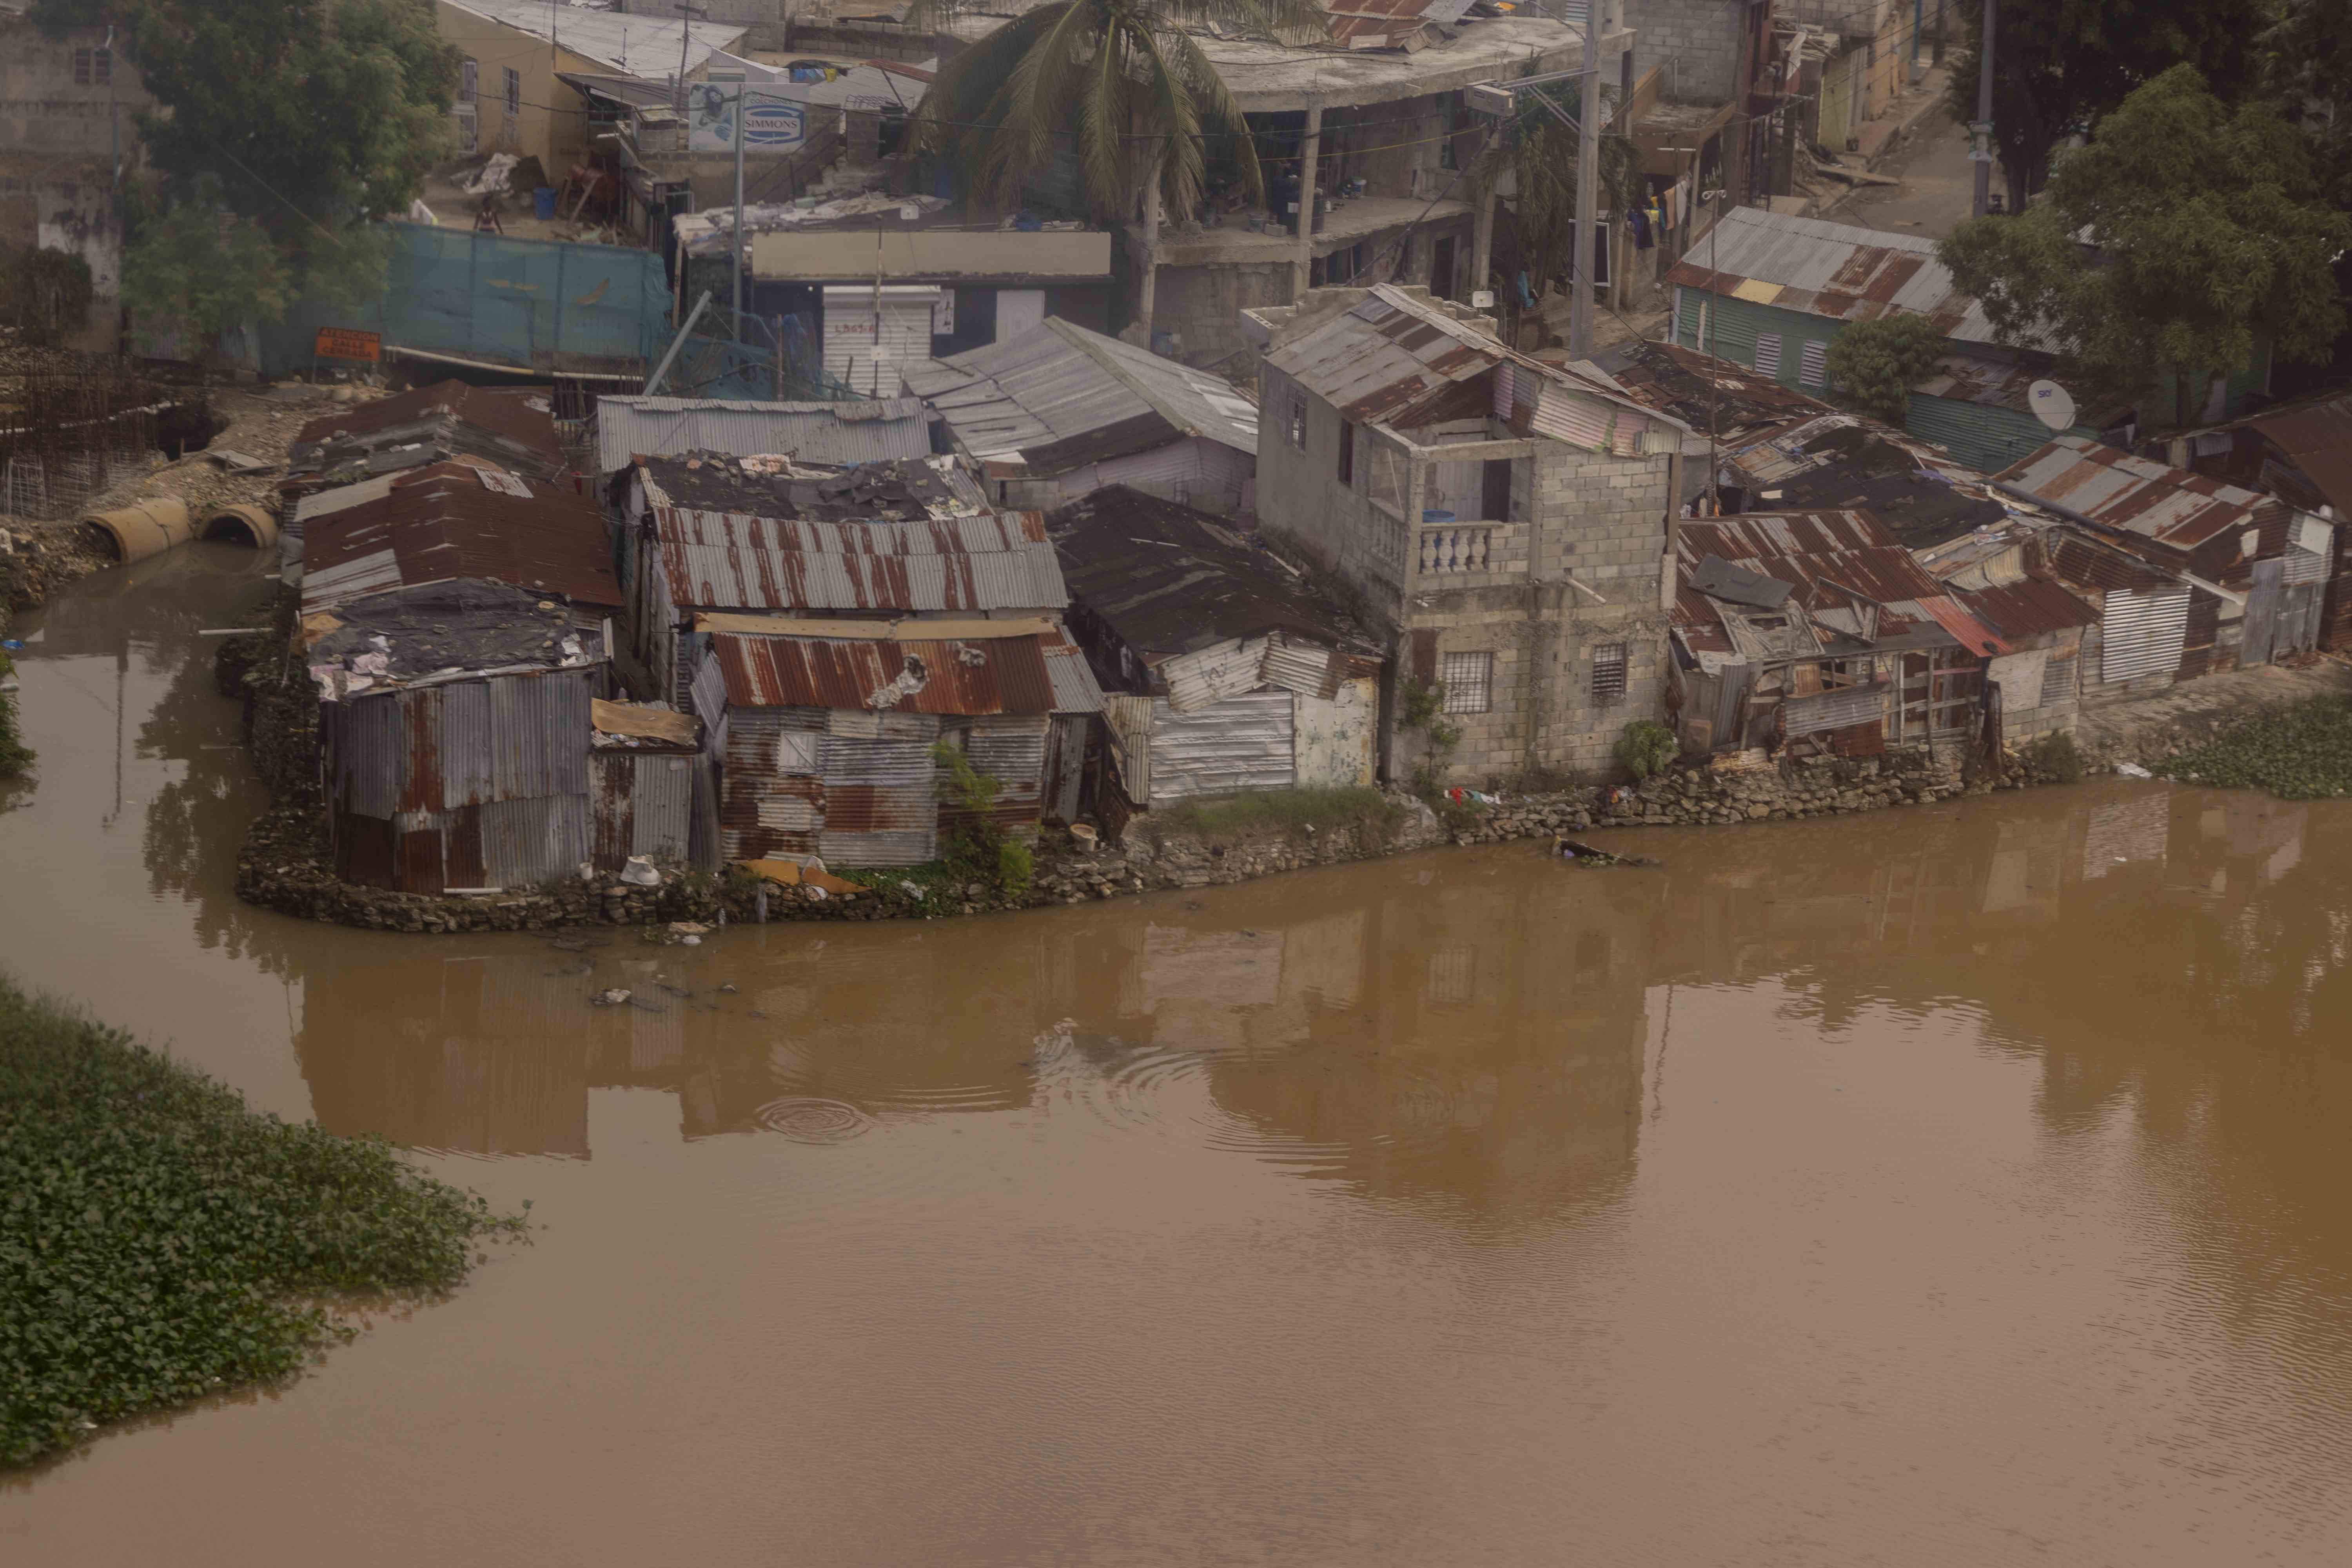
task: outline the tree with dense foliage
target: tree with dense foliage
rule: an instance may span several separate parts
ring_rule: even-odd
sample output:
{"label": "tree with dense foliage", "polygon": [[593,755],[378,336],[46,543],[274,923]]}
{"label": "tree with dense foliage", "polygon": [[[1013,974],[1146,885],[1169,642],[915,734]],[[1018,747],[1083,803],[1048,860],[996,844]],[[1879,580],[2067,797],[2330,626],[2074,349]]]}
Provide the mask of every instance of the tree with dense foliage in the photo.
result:
{"label": "tree with dense foliage", "polygon": [[2089,145],[2059,158],[2044,198],[2021,214],[1963,223],[1937,249],[1962,291],[1979,298],[2004,342],[2050,341],[2063,355],[2062,371],[2095,395],[2142,400],[2170,377],[2178,423],[2189,421],[2192,390],[2246,366],[2263,339],[2283,358],[2322,359],[2346,324],[2333,265],[2352,243],[2352,221],[2326,200],[2306,140],[2266,103],[2223,104],[2192,67],[2178,66],[2139,89],[2097,123]]}
{"label": "tree with dense foliage", "polygon": [[1950,348],[1941,331],[1926,317],[1905,312],[1846,325],[1831,342],[1825,361],[1828,376],[1840,400],[1896,426],[1905,424],[1911,390],[1934,374],[1937,362]]}
{"label": "tree with dense foliage", "polygon": [[[1580,147],[1577,131],[1547,103],[1572,117],[1581,110],[1576,84],[1526,89],[1517,95],[1511,120],[1486,145],[1473,166],[1473,178],[1481,185],[1492,184],[1507,172],[1512,180],[1511,216],[1538,293],[1548,279],[1570,274],[1576,229]],[[1645,200],[1637,149],[1628,138],[1604,135],[1600,143],[1600,209],[1625,212]],[[1471,287],[1484,288],[1487,280],[1477,278]]]}
{"label": "tree with dense foliage", "polygon": [[[264,229],[235,215],[221,198],[215,183],[196,182],[175,204],[140,226],[140,239],[124,255],[121,287],[124,304],[157,336],[183,336],[180,350],[200,363],[207,360],[224,331],[254,321],[277,321],[293,300],[288,267]],[[353,235],[352,244],[365,244],[365,237]]]}
{"label": "tree with dense foliage", "polygon": [[[988,33],[943,65],[915,116],[914,133],[924,149],[958,154],[974,195],[1003,205],[1018,202],[1023,183],[1046,171],[1059,153],[1075,152],[1088,204],[1106,218],[1127,219],[1156,178],[1166,212],[1181,222],[1200,206],[1213,154],[1255,201],[1264,195],[1262,174],[1244,113],[1187,27],[1268,38],[1324,37],[1323,15],[1312,0],[1050,0]],[[930,18],[950,17],[963,8],[964,0],[929,0]]]}
{"label": "tree with dense foliage", "polygon": [[[321,289],[348,297],[381,287],[383,249],[359,237],[370,222],[404,210],[421,190],[425,174],[449,148],[448,107],[457,85],[457,51],[438,38],[432,0],[35,0],[32,17],[51,26],[110,21],[157,103],[138,123],[156,189],[150,205],[165,216],[192,201],[259,232],[277,257],[283,281],[256,290],[257,300]],[[146,224],[132,238],[132,256],[194,231],[194,224],[174,230]]]}
{"label": "tree with dense foliage", "polygon": [[[2013,211],[2048,180],[2055,149],[2120,104],[2134,89],[2179,63],[2197,64],[2215,91],[2233,100],[2252,81],[2255,64],[2252,40],[2267,19],[2274,0],[2003,0],[1998,14],[1995,40],[1994,141]],[[1964,124],[1976,120],[1982,6],[1972,3],[1957,5],[1966,41],[1952,58],[1947,101],[1951,113]]]}
{"label": "tree with dense foliage", "polygon": [[2321,181],[2331,201],[2340,208],[2352,209],[2352,10],[2341,0],[2277,0],[2276,21],[2256,40],[2263,89],[2284,117],[2300,127],[2310,142]]}

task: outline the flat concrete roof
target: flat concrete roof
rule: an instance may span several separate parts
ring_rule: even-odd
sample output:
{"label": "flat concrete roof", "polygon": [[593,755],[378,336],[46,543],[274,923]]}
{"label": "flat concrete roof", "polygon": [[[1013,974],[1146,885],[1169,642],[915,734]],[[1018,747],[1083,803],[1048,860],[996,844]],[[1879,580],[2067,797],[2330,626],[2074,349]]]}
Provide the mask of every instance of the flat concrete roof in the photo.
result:
{"label": "flat concrete roof", "polygon": [[[1368,105],[1453,91],[1475,83],[1575,68],[1582,64],[1583,30],[1551,18],[1514,16],[1464,20],[1456,35],[1417,51],[1294,48],[1272,43],[1224,40],[1196,35],[1194,40],[1223,78],[1243,111],[1265,112]],[[1633,33],[1622,31],[1601,39],[1604,80],[1617,54],[1633,44]]]}
{"label": "flat concrete roof", "polygon": [[[1312,237],[1311,255],[1324,256],[1377,234],[1421,221],[1425,226],[1468,216],[1473,208],[1465,201],[1366,197],[1343,202],[1327,216],[1324,229]],[[1239,223],[1182,234],[1164,226],[1160,238],[1159,261],[1161,267],[1293,261],[1297,255],[1297,238],[1278,230],[1254,232]],[[1130,255],[1140,258],[1144,252],[1141,225],[1131,225],[1124,231]]]}
{"label": "flat concrete roof", "polygon": [[1085,282],[1108,280],[1110,262],[1110,235],[1101,231],[1026,231],[932,228],[902,230],[768,231],[751,234],[751,271],[760,280],[826,281],[995,278]]}

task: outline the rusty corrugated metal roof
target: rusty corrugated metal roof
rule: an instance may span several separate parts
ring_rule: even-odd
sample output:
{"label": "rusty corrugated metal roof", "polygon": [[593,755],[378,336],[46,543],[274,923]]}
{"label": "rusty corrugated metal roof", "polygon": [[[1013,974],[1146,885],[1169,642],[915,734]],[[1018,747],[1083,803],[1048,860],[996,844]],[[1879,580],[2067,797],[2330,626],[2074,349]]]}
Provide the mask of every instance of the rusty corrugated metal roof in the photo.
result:
{"label": "rusty corrugated metal roof", "polygon": [[[304,525],[302,601],[305,613],[359,596],[406,586],[466,579],[499,583],[588,605],[617,607],[623,599],[611,567],[605,522],[594,500],[545,482],[509,475],[491,475],[454,461],[436,466],[352,505],[310,517]],[[493,486],[502,483],[528,491],[519,495]]]}
{"label": "rusty corrugated metal roof", "polygon": [[1733,207],[1703,234],[1666,274],[1666,282],[1788,310],[1847,321],[1862,321],[1904,313],[1926,316],[1948,338],[1964,342],[1999,342],[1980,303],[1958,291],[1950,272],[1935,257],[1936,243],[1923,237],[1867,229],[1747,207]]}
{"label": "rusty corrugated metal roof", "polygon": [[1475,0],[1320,0],[1329,37],[1352,48],[1386,47],[1400,47],[1424,28],[1456,24],[1470,9]]}
{"label": "rusty corrugated metal roof", "polygon": [[1808,614],[1850,609],[1856,593],[1884,606],[1881,638],[1933,624],[1976,653],[2005,651],[2003,638],[1964,608],[1874,514],[1860,510],[1788,514],[1752,514],[1683,521],[1677,530],[1678,584],[1673,621],[1695,646],[1703,633],[1708,646],[1728,650],[1732,643],[1721,634],[1722,616],[1716,602],[1688,584],[1692,571],[1709,555],[1796,588],[1790,603]]}
{"label": "rusty corrugated metal roof", "polygon": [[2061,436],[1998,476],[2000,481],[2058,509],[2104,526],[2135,533],[2183,552],[2191,551],[2228,529],[2255,526],[2257,509],[2271,503],[2263,495],[2076,437]]}
{"label": "rusty corrugated metal roof", "polygon": [[714,634],[711,649],[724,677],[730,706],[864,710],[941,715],[1041,714],[1055,711],[1055,689],[1041,639],[1035,637],[976,641],[888,641],[824,639],[729,634]]}
{"label": "rusty corrugated metal roof", "polygon": [[1954,595],[1976,617],[2011,639],[2097,624],[2100,614],[2058,583],[2029,577],[2011,583],[1972,591],[1953,590]]}
{"label": "rusty corrugated metal roof", "polygon": [[550,387],[484,388],[452,380],[365,403],[342,405],[303,425],[289,447],[288,476],[280,488],[297,489],[335,479],[349,479],[442,460],[465,452],[532,476],[551,477],[564,471],[564,456],[554,425]]}

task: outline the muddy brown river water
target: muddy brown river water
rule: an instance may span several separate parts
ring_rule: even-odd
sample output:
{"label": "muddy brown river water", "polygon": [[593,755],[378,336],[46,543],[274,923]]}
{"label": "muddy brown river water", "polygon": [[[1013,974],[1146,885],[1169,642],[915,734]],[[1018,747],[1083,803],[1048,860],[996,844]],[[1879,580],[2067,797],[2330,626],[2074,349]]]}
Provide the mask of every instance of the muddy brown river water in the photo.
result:
{"label": "muddy brown river water", "polygon": [[[238,593],[246,557],[197,548],[77,587],[26,624],[22,705],[41,777],[0,803],[0,962],[239,1087],[258,1108],[414,1146],[427,1166],[541,1222],[447,1302],[381,1321],[294,1385],[105,1436],[68,1461],[0,1485],[0,1561],[18,1564],[1737,1563],[2341,1563],[2352,1548],[2352,810],[2117,781],[1852,819],[1617,837],[1663,868],[1579,872],[1520,847],[1429,854],[1219,889],[956,923],[739,929],[694,950],[360,935],[248,910],[228,891],[236,839],[258,801],[194,629]],[[593,1010],[591,990],[620,984],[660,1009]]]}

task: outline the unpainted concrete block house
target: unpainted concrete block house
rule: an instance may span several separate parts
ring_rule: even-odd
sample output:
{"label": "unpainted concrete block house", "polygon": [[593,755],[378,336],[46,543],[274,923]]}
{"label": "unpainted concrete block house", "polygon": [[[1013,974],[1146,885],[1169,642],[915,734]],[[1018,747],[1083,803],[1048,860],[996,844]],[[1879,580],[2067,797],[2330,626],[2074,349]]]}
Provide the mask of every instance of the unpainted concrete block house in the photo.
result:
{"label": "unpainted concrete block house", "polygon": [[1312,290],[1295,306],[1246,312],[1264,339],[1257,500],[1262,525],[1344,580],[1387,637],[1405,685],[1442,689],[1444,713],[1462,736],[1451,752],[1432,750],[1427,729],[1398,721],[1411,705],[1393,703],[1384,739],[1389,777],[1402,779],[1432,767],[1444,783],[1469,784],[1539,770],[1605,774],[1625,724],[1663,711],[1675,513],[1685,425],[1638,404],[1599,373],[1549,364],[1504,346],[1491,320],[1411,288]]}

